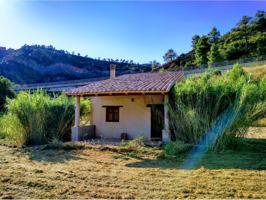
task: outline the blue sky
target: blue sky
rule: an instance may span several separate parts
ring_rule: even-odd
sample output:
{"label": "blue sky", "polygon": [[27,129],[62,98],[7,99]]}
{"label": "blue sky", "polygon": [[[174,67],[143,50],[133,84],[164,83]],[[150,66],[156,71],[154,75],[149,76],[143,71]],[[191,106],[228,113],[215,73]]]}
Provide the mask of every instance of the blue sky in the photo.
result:
{"label": "blue sky", "polygon": [[105,2],[77,1],[24,1],[0,0],[0,46],[18,48],[25,44],[36,44],[53,45],[58,49],[62,49],[79,53],[95,58],[132,59],[137,62],[143,63],[155,60],[162,62],[162,57],[167,49],[172,48],[179,54],[191,50],[191,39],[194,34],[207,34],[213,26],[217,26],[221,33],[226,33],[240,20],[243,15],[254,16],[257,10],[266,10],[266,2],[228,1],[208,1],[204,2],[200,1],[191,1],[185,2],[177,1],[161,2],[141,1],[133,2],[123,1],[113,2],[109,1]]}

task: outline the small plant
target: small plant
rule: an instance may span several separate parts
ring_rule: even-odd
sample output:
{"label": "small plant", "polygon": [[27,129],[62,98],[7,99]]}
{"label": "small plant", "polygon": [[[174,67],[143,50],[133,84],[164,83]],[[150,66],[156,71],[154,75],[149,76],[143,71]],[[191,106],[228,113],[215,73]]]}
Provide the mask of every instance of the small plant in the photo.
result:
{"label": "small plant", "polygon": [[136,149],[142,147],[144,147],[144,137],[142,136],[143,137],[139,137],[133,140],[125,141],[122,142],[122,146],[126,147],[130,149]]}
{"label": "small plant", "polygon": [[170,143],[165,145],[164,149],[166,154],[172,156],[177,156],[188,153],[192,148],[194,146],[190,144],[185,144],[184,142],[177,140],[178,141],[170,142]]}
{"label": "small plant", "polygon": [[47,144],[43,149],[63,149],[64,143],[56,138],[53,138],[52,141]]}

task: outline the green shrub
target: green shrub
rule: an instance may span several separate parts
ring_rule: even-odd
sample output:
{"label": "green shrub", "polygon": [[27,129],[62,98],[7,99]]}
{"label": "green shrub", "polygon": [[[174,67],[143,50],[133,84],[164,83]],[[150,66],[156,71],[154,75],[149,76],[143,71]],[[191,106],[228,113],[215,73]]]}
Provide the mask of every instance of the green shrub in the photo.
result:
{"label": "green shrub", "polygon": [[188,153],[192,148],[194,146],[190,144],[185,144],[185,143],[179,140],[175,140],[177,141],[171,142],[169,143],[164,146],[165,153],[170,156],[179,156],[180,154],[184,154]]}
{"label": "green shrub", "polygon": [[206,133],[218,118],[229,109],[233,109],[234,113],[232,121],[226,129],[218,141],[223,141],[224,142],[219,144],[222,146],[226,145],[226,141],[232,141],[231,137],[235,138],[243,136],[246,132],[247,128],[255,121],[265,116],[266,108],[266,85],[266,77],[259,81],[255,81],[248,75],[244,71],[239,65],[235,65],[233,69],[221,76],[211,71],[199,77],[187,79],[186,81],[177,84],[171,91],[169,105],[170,128],[173,133],[175,138],[186,143],[196,144],[201,136]]}
{"label": "green shrub", "polygon": [[24,142],[25,129],[22,127],[20,122],[18,118],[13,115],[9,114],[3,115],[5,116],[0,117],[0,139],[7,138],[8,138],[17,144],[23,144]]}
{"label": "green shrub", "polygon": [[6,102],[6,98],[13,98],[15,97],[15,93],[13,89],[12,84],[9,80],[1,76],[0,77],[0,113],[6,110],[5,108]]}
{"label": "green shrub", "polygon": [[[19,144],[34,145],[45,144],[55,139],[62,141],[70,140],[71,126],[73,125],[74,117],[74,100],[63,95],[61,95],[58,97],[51,97],[43,91],[37,91],[32,94],[24,92],[19,93],[15,99],[9,99],[7,107],[8,109],[8,113],[2,117],[0,121],[1,135],[11,138]],[[81,116],[85,113],[85,109],[87,106],[88,101],[81,101]]]}

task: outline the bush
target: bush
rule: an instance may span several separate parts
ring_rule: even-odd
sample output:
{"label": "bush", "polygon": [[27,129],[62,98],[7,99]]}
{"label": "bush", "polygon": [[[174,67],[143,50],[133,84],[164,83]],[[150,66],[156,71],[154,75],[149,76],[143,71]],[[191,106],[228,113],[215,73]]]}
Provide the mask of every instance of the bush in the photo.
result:
{"label": "bush", "polygon": [[23,144],[23,135],[25,135],[25,131],[21,125],[20,121],[18,120],[19,119],[13,116],[15,115],[7,114],[2,117],[0,117],[0,139],[8,138],[12,140],[14,143],[19,144]]}
{"label": "bush", "polygon": [[132,140],[126,141],[122,141],[122,146],[127,148],[130,149],[136,149],[141,148],[145,146],[144,143],[144,137],[142,136],[140,137],[138,137]]}
{"label": "bush", "polygon": [[215,145],[222,141],[221,146],[225,146],[227,141],[232,141],[231,137],[240,137],[244,135],[248,127],[257,120],[265,116],[266,108],[266,85],[266,77],[258,81],[253,80],[249,75],[245,74],[244,70],[239,65],[235,65],[232,70],[221,76],[211,71],[199,77],[189,79],[184,82],[176,84],[176,86],[171,90],[169,105],[170,128],[174,134],[174,138],[182,141],[186,143],[196,144],[203,135],[212,127],[222,114],[227,112],[229,110],[233,110],[233,113],[231,121],[226,129],[222,130],[224,132]]}
{"label": "bush", "polygon": [[170,156],[176,156],[174,157],[181,155],[181,154],[185,154],[187,153],[192,149],[193,145],[189,144],[185,144],[185,143],[179,140],[173,142],[171,142],[165,145],[164,149],[166,154]]}
{"label": "bush", "polygon": [[[74,121],[74,103],[73,99],[69,99],[65,96],[61,95],[58,97],[51,97],[43,91],[38,91],[31,94],[24,92],[19,93],[15,99],[9,99],[7,107],[9,112],[1,118],[0,122],[0,126],[2,135],[13,139],[17,144],[36,145],[41,144],[45,144],[55,139],[62,141],[70,140],[71,127]],[[89,101],[81,101],[81,117],[85,112],[86,105]]]}
{"label": "bush", "polygon": [[1,76],[0,77],[0,113],[6,110],[5,108],[6,102],[6,100],[7,96],[9,98],[13,98],[15,97],[15,93],[13,89],[12,84],[9,80]]}

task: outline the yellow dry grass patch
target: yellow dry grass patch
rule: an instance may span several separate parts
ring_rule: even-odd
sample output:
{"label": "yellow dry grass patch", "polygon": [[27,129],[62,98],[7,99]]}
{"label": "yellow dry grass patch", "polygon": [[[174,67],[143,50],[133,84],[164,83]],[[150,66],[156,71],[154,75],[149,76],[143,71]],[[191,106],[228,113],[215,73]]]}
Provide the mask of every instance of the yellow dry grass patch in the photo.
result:
{"label": "yellow dry grass patch", "polygon": [[249,128],[248,133],[246,137],[248,138],[252,138],[265,139],[266,137],[266,126],[264,127],[253,127]]}
{"label": "yellow dry grass patch", "polygon": [[[207,159],[209,164],[194,170],[186,170],[178,168],[179,164],[178,161],[161,160],[156,158],[163,150],[155,148],[145,148],[140,151],[136,151],[122,147],[91,145],[87,144],[83,149],[76,150],[50,149],[45,149],[41,147],[37,147],[22,149],[0,145],[0,198],[69,198],[73,199],[80,198],[151,198],[260,198],[266,198],[266,170],[254,170],[251,165],[256,165],[254,157],[259,156],[258,159],[266,158],[266,153],[261,152],[258,154],[251,152],[246,157],[246,153],[240,154],[235,154],[232,151],[227,154],[211,154]],[[238,159],[245,163],[251,163],[246,166],[234,167],[233,162]],[[236,157],[230,160],[231,155]],[[223,166],[224,162],[229,165]],[[219,163],[215,162],[219,159]]]}
{"label": "yellow dry grass patch", "polygon": [[255,79],[258,79],[266,75],[266,65],[260,65],[258,66],[244,67],[244,70],[248,73],[252,74]]}

